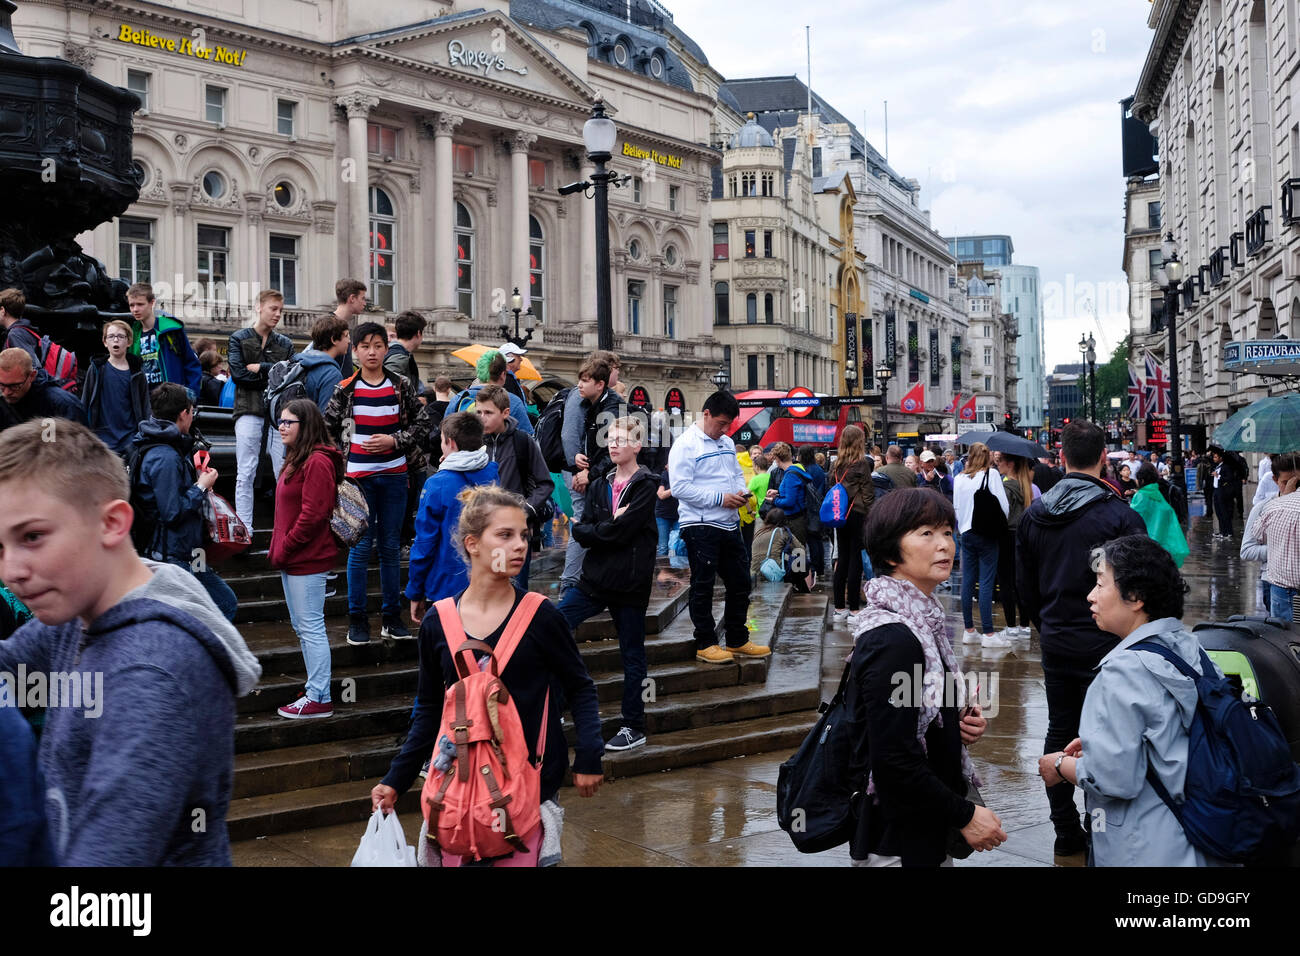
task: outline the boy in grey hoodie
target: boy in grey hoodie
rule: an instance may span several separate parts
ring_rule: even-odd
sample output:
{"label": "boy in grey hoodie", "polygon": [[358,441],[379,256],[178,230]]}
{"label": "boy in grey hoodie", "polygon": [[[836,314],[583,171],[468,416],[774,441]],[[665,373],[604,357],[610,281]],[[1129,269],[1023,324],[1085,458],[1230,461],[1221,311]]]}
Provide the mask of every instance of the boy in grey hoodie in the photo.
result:
{"label": "boy in grey hoodie", "polygon": [[133,516],[121,461],[84,426],[59,421],[54,441],[44,440],[42,422],[30,422],[0,435],[0,498],[22,504],[0,513],[0,576],[37,617],[0,645],[0,671],[17,676],[16,693],[29,696],[43,686],[48,714],[38,753],[46,783],[46,811],[56,858],[61,865],[230,865],[231,857],[225,822],[232,787],[235,698],[252,690],[261,668],[234,627],[223,618],[199,582],[183,568],[141,560],[131,547],[130,528]]}

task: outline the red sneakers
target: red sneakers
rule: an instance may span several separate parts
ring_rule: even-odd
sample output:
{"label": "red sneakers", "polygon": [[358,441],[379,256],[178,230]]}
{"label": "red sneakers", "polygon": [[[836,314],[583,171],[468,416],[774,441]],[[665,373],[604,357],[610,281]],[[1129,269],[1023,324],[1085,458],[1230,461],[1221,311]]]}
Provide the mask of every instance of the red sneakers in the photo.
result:
{"label": "red sneakers", "polygon": [[282,717],[293,719],[327,718],[334,714],[332,703],[311,701],[305,695],[293,703],[278,708],[277,713]]}

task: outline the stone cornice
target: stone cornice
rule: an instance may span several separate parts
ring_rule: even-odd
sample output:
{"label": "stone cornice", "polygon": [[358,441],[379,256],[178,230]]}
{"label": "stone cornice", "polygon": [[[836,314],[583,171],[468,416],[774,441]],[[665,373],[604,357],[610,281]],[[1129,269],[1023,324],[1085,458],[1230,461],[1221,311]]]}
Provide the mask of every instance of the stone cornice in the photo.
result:
{"label": "stone cornice", "polygon": [[1167,0],[1155,29],[1155,34],[1136,87],[1132,111],[1142,121],[1149,124],[1155,119],[1178,59],[1181,55],[1201,4],[1201,0]]}

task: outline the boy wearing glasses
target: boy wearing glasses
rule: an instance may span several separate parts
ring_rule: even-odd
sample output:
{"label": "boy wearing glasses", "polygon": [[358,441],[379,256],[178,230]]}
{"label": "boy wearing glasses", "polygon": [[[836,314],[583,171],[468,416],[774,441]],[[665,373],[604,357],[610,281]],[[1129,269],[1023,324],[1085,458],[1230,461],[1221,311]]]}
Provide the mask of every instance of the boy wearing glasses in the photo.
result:
{"label": "boy wearing glasses", "polygon": [[83,385],[83,405],[88,426],[112,450],[125,458],[140,424],[151,416],[147,381],[141,357],[129,353],[132,336],[131,326],[123,320],[112,320],[103,329],[103,341],[108,351],[108,356],[98,355],[93,357]]}
{"label": "boy wearing glasses", "polygon": [[81,401],[77,397],[53,384],[43,370],[35,368],[30,354],[23,349],[14,347],[0,351],[0,422],[0,431],[32,419],[62,418],[86,424]]}

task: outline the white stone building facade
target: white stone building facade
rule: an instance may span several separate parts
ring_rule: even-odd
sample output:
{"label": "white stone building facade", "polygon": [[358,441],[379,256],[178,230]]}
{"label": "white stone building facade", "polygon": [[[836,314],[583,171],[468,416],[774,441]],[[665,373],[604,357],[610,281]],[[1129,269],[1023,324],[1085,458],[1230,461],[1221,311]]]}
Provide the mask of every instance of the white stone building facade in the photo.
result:
{"label": "white stone building facade", "polygon": [[314,318],[333,307],[333,285],[341,276],[365,279],[377,320],[413,308],[431,320],[420,359],[427,372],[468,373],[448,352],[473,340],[495,345],[515,286],[542,323],[529,352],[544,373],[570,379],[596,341],[595,204],[581,195],[560,197],[555,188],[590,175],[581,132],[594,101],[603,99],[620,131],[611,168],[633,178],[610,196],[610,246],[617,251],[639,242],[641,257],[613,256],[614,347],[624,357],[624,382],[646,386],[655,404],[674,386],[696,407],[708,392],[722,352],[712,337],[709,273],[711,169],[720,159],[709,143],[718,85],[694,44],[663,18],[633,23],[567,0],[402,0],[380,5],[245,0],[82,4],[65,2],[21,6],[13,27],[25,53],[74,59],[96,76],[137,91],[146,102],[136,121],[136,156],[142,181],[140,198],[122,218],[80,238],[114,275],[154,281],[166,309],[184,319],[193,335],[229,332],[250,320],[249,301],[260,287],[286,292],[285,330],[301,341]]}
{"label": "white stone building facade", "polygon": [[[1147,17],[1154,36],[1135,91],[1134,112],[1159,138],[1159,195],[1163,233],[1172,233],[1184,270],[1184,291],[1177,320],[1179,392],[1184,431],[1198,448],[1234,410],[1282,387],[1260,376],[1230,374],[1223,367],[1223,346],[1230,342],[1300,334],[1300,224],[1292,217],[1291,194],[1300,173],[1300,113],[1295,104],[1300,88],[1300,13],[1294,0],[1155,0]],[[1154,349],[1167,350],[1167,335],[1150,337]]]}

